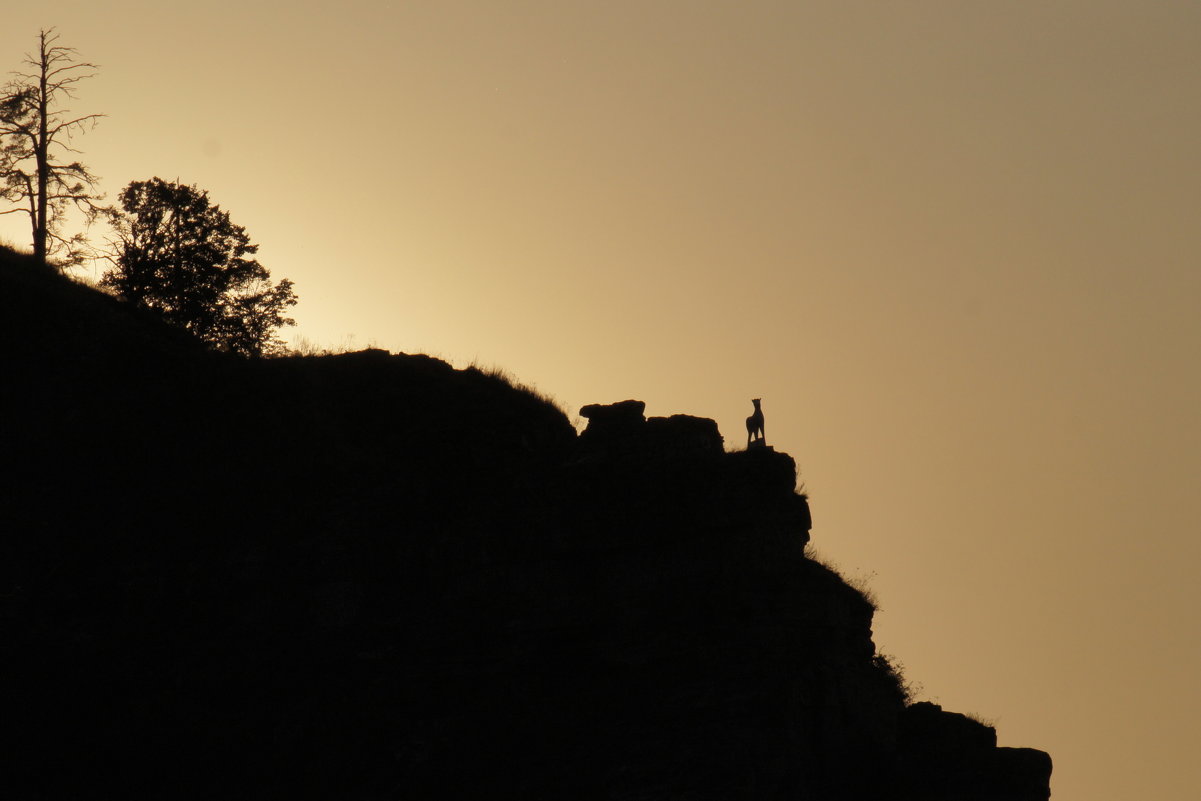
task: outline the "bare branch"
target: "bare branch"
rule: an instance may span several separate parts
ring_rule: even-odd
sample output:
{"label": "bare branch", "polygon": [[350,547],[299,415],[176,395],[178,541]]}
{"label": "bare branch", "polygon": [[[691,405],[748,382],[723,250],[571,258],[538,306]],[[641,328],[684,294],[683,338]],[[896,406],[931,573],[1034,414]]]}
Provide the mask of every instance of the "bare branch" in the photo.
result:
{"label": "bare branch", "polygon": [[[87,174],[87,168],[77,162],[69,164],[48,163],[48,166],[56,170],[75,172],[81,174]],[[60,146],[65,150],[69,150],[71,149],[64,146]]]}
{"label": "bare branch", "polygon": [[88,194],[56,194],[51,196],[51,199],[59,201],[72,201],[78,204],[83,203],[94,204],[95,196]]}
{"label": "bare branch", "polygon": [[99,114],[91,114],[58,124],[47,130],[47,137],[52,137],[65,129],[75,126],[82,126],[89,122],[94,129],[99,120],[108,115]]}
{"label": "bare branch", "polygon": [[86,62],[81,62],[47,71],[46,76],[48,82],[53,78],[58,75],[81,69],[90,69],[94,71],[89,75],[72,77],[66,80],[74,82],[88,77],[92,77],[99,68],[98,65]]}

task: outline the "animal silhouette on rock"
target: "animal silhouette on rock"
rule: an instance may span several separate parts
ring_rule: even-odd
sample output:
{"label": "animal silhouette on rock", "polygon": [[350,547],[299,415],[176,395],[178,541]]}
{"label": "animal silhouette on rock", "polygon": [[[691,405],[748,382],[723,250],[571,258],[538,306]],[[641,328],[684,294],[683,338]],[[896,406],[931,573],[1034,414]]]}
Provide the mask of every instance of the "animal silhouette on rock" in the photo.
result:
{"label": "animal silhouette on rock", "polygon": [[746,424],[748,439],[747,446],[749,449],[754,441],[762,445],[766,446],[764,423],[764,416],[761,406],[761,399],[752,399],[754,410],[753,414],[746,419]]}

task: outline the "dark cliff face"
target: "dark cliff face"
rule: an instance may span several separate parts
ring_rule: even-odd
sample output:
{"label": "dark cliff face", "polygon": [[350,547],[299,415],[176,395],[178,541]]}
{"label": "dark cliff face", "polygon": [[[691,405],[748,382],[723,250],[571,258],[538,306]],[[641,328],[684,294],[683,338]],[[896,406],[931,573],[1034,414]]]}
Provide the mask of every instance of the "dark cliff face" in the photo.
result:
{"label": "dark cliff face", "polygon": [[579,436],[554,406],[497,378],[421,356],[364,353],[252,362],[223,358],[96,293],[38,273],[0,253],[0,302],[4,485],[0,493],[0,620],[6,645],[4,746],[29,797],[210,798],[214,797],[662,799],[1046,799],[1050,762],[1042,752],[996,748],[992,730],[929,705],[906,706],[902,688],[871,643],[872,606],[830,570],[803,557],[811,521],[791,457],[765,448],[727,454],[713,421],[682,415],[647,419],[639,402],[586,408],[589,428]]}

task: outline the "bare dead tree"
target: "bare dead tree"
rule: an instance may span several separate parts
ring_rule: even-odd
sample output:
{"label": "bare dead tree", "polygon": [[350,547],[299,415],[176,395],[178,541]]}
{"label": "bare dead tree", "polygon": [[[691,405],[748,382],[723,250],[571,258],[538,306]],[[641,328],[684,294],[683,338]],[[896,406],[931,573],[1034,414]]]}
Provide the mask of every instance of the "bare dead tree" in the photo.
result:
{"label": "bare dead tree", "polygon": [[74,136],[92,129],[104,114],[75,115],[61,104],[66,99],[74,99],[76,85],[96,74],[97,65],[77,60],[77,50],[57,44],[59,37],[53,28],[39,32],[37,51],[24,57],[25,71],[15,71],[0,95],[0,199],[13,202],[16,208],[0,210],[0,214],[25,213],[29,215],[35,259],[44,265],[51,254],[62,253],[64,264],[76,264],[82,258],[83,234],[66,237],[61,231],[64,215],[72,208],[78,209],[90,223],[99,210],[98,179],[79,160],[68,161],[81,152],[69,144]]}

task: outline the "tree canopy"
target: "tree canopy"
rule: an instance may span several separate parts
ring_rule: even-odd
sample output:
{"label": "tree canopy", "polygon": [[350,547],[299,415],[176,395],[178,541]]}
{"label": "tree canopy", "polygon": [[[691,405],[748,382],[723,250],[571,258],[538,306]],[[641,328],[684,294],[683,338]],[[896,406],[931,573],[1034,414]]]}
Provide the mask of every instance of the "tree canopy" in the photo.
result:
{"label": "tree canopy", "polygon": [[94,126],[103,114],[74,115],[60,106],[65,98],[74,98],[76,84],[95,75],[96,65],[78,60],[75,49],[57,45],[58,35],[51,29],[39,31],[37,52],[25,55],[25,71],[15,71],[11,80],[0,90],[0,200],[12,201],[16,208],[0,210],[0,214],[25,213],[29,215],[34,256],[43,265],[51,254],[60,253],[67,264],[77,263],[83,257],[85,241],[81,234],[69,237],[61,233],[63,218],[72,206],[91,219],[98,211],[97,178],[81,162],[70,157],[79,151],[63,141]]}
{"label": "tree canopy", "polygon": [[252,244],[244,228],[231,222],[229,214],[210,201],[207,191],[154,177],[147,181],[132,181],[119,196],[120,208],[108,210],[115,234],[109,259],[115,266],[103,276],[102,283],[127,300],[160,313],[168,322],[186,329],[218,349],[255,357],[283,349],[275,334],[278,328],[295,323],[283,314],[297,302],[292,282],[286,278],[273,286],[268,271],[254,258],[259,246]]}

